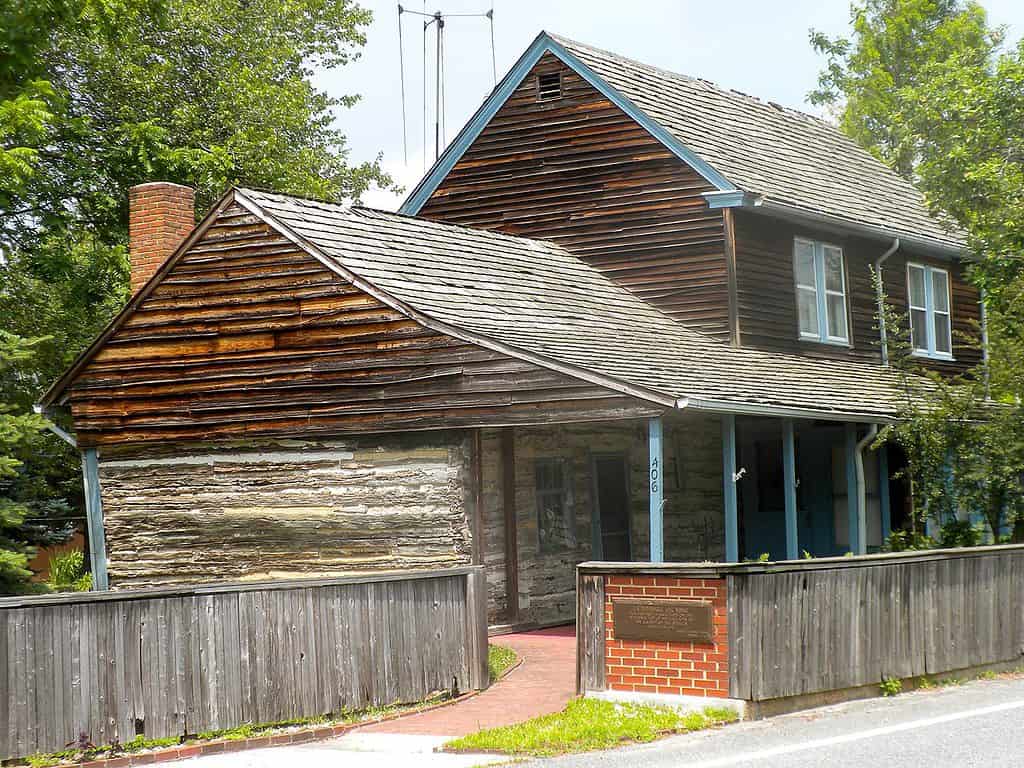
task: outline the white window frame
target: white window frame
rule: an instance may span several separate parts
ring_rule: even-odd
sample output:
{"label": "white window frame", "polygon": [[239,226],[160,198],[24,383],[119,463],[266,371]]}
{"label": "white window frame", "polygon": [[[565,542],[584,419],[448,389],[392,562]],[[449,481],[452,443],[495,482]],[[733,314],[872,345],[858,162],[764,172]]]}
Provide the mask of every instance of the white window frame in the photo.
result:
{"label": "white window frame", "polygon": [[[953,341],[951,321],[953,311],[951,276],[949,269],[916,262],[907,262],[906,279],[908,321],[912,320],[911,316],[912,310],[924,311],[926,335],[924,346],[919,345],[920,340],[914,338],[913,323],[909,322],[910,328],[912,356],[949,361],[954,359],[952,352]],[[947,311],[943,312],[936,309],[934,301],[934,288],[932,276],[936,272],[944,273],[947,295]],[[914,304],[912,299],[911,280],[912,269],[920,269],[923,273],[925,300],[924,306]],[[940,351],[936,348],[936,325],[940,315],[944,315],[950,343],[950,352]]]}
{"label": "white window frame", "polygon": [[[795,296],[798,297],[800,291],[809,291],[809,287],[802,287],[797,280],[797,249],[800,244],[810,246],[813,252],[815,280],[814,292],[818,326],[818,334],[805,331],[800,327],[799,312],[799,301],[797,305],[797,323],[799,338],[803,341],[807,341],[842,346],[850,346],[851,320],[849,316],[848,297],[845,269],[845,255],[841,247],[833,244],[813,240],[797,236],[794,240],[793,255],[793,267]],[[841,292],[827,289],[825,274],[825,249],[833,249],[840,254],[842,288]],[[831,296],[841,296],[846,327],[846,336],[833,335],[828,319],[827,297]]]}

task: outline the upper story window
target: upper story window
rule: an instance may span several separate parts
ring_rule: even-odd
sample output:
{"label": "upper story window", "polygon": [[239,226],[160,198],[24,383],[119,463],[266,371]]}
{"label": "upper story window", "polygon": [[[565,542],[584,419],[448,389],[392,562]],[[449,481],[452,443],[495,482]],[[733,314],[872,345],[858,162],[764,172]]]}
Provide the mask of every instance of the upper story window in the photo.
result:
{"label": "upper story window", "polygon": [[907,263],[908,303],[911,325],[911,342],[914,354],[943,359],[952,359],[950,282],[948,270],[921,264]]}
{"label": "upper story window", "polygon": [[576,537],[574,511],[568,485],[568,474],[565,460],[554,458],[537,459],[534,466],[535,476],[535,490],[537,507],[539,548],[541,552],[560,552],[576,549]]}
{"label": "upper story window", "polygon": [[561,72],[554,72],[552,73],[539,74],[537,78],[537,97],[538,101],[544,101],[557,99],[561,97],[562,93],[562,81]]}
{"label": "upper story window", "polygon": [[800,338],[831,344],[849,344],[849,337],[846,298],[845,274],[842,249],[836,246],[796,237],[794,247],[794,270],[796,286]]}

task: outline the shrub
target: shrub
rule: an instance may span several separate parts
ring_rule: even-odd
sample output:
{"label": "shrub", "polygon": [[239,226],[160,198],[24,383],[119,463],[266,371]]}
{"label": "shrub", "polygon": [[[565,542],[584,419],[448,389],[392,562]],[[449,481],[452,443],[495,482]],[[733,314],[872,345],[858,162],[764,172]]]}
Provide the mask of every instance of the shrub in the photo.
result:
{"label": "shrub", "polygon": [[57,553],[50,557],[49,564],[50,574],[48,582],[48,586],[55,591],[62,592],[68,592],[89,591],[92,587],[91,574],[86,570],[84,554],[81,550],[72,550],[62,553]]}

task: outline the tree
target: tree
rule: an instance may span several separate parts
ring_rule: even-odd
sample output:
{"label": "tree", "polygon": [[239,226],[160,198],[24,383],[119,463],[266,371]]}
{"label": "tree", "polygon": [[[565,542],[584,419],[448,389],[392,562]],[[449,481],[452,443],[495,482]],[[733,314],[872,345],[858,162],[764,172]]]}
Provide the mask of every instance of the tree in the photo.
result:
{"label": "tree", "polygon": [[[18,476],[22,463],[16,456],[17,449],[44,427],[44,420],[32,413],[20,413],[15,407],[0,401],[0,594],[10,594],[26,590],[32,573],[28,568],[28,560],[33,551],[24,542],[24,537],[20,530],[27,511],[24,505],[11,498],[7,492],[12,479]],[[0,374],[7,373],[12,365],[31,357],[33,346],[39,341],[22,339],[0,330]]]}
{"label": "tree", "polygon": [[[125,302],[128,293],[127,188],[137,183],[161,179],[196,187],[199,208],[207,207],[228,187],[235,183],[336,200],[357,199],[371,184],[391,185],[376,161],[350,165],[343,133],[333,124],[338,113],[355,102],[356,96],[331,97],[313,88],[312,69],[342,66],[357,56],[371,15],[349,0],[84,0],[22,0],[0,8],[0,314],[6,333],[36,340],[34,355],[11,364],[0,377],[2,401],[24,412]],[[20,444],[22,464],[10,490],[36,519],[81,516],[81,482],[75,452],[51,435],[35,435]]]}
{"label": "tree", "polygon": [[811,102],[840,108],[840,127],[852,138],[904,176],[911,176],[921,146],[921,137],[902,121],[892,117],[901,112],[906,93],[926,85],[930,77],[929,65],[954,57],[980,64],[987,61],[1004,36],[1002,30],[988,28],[985,11],[977,3],[958,0],[865,0],[851,8],[852,37],[831,38],[812,29],[809,37],[815,50],[826,57],[826,64],[819,76],[818,88],[808,96]]}

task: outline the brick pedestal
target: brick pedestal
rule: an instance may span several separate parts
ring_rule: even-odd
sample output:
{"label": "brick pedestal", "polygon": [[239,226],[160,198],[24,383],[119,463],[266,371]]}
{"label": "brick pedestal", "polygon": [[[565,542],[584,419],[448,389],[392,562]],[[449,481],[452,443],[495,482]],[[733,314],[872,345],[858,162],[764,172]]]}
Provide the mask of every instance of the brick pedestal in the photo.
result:
{"label": "brick pedestal", "polygon": [[[724,579],[700,579],[654,576],[610,576],[605,577],[606,679],[608,690],[629,692],[726,698],[729,694],[726,583]],[[714,641],[710,644],[651,641],[619,640],[615,638],[612,617],[612,601],[618,597],[643,597],[706,601],[713,606]]]}

